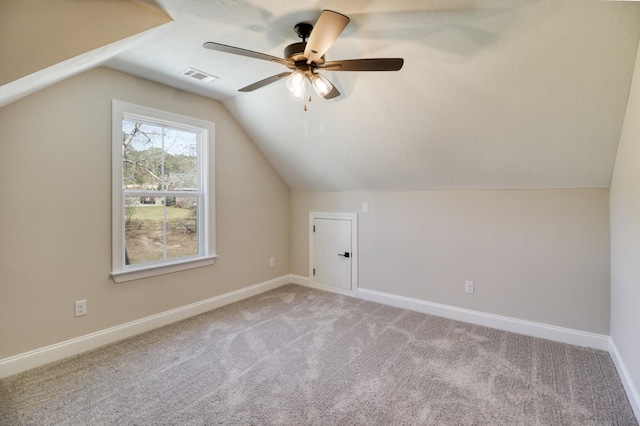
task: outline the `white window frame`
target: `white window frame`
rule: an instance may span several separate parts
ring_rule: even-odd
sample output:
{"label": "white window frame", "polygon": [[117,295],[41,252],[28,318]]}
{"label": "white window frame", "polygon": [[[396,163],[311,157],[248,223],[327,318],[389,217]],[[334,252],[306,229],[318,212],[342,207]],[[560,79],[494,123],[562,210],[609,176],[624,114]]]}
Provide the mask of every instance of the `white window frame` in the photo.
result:
{"label": "white window frame", "polygon": [[[193,118],[134,104],[113,100],[112,105],[112,268],[111,277],[118,283],[185,270],[214,264],[217,257],[215,249],[215,199],[213,178],[215,174],[215,126],[213,122]],[[199,137],[199,149],[198,153],[199,169],[198,181],[201,192],[196,194],[202,200],[198,204],[198,255],[173,259],[130,265],[125,265],[125,196],[140,196],[139,191],[123,190],[122,123],[124,119],[181,129],[197,133]],[[157,191],[159,196],[172,196],[171,191]]]}

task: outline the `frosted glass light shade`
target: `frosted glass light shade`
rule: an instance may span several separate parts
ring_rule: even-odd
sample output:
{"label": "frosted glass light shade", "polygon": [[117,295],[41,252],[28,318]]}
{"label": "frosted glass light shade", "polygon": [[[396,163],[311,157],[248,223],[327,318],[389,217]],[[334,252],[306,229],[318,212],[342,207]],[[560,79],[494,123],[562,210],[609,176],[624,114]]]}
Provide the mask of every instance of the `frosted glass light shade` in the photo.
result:
{"label": "frosted glass light shade", "polygon": [[304,71],[300,69],[297,69],[289,75],[286,82],[286,86],[290,92],[293,97],[302,100],[305,94],[306,75]]}
{"label": "frosted glass light shade", "polygon": [[312,73],[308,76],[316,93],[319,97],[323,97],[329,93],[333,88],[332,84],[325,77],[320,74],[316,73]]}

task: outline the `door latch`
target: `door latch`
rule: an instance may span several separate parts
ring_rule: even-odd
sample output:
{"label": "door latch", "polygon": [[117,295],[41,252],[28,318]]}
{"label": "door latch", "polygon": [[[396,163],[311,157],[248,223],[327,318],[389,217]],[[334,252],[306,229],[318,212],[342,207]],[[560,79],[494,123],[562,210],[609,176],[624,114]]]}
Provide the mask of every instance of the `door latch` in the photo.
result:
{"label": "door latch", "polygon": [[343,257],[348,258],[350,257],[350,253],[348,252],[343,253],[345,254],[338,254],[338,256],[342,256]]}

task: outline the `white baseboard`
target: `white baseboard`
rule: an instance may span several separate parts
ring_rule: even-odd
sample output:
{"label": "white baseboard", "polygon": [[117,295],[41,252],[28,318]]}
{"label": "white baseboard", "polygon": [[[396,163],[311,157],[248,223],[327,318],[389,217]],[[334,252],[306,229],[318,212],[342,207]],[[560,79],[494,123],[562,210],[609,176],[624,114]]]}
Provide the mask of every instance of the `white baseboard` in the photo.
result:
{"label": "white baseboard", "polygon": [[0,360],[0,378],[2,378],[75,355],[93,349],[197,315],[291,283],[291,275],[286,275],[281,277],[188,305],[103,330]]}
{"label": "white baseboard", "polygon": [[299,285],[308,287],[309,286],[309,282],[308,277],[303,276],[294,274],[290,274],[290,281],[291,283]]}
{"label": "white baseboard", "polygon": [[640,424],[640,393],[637,387],[634,383],[618,350],[613,339],[609,338],[609,352],[612,358],[622,382],[628,398],[634,412],[635,416]]}
{"label": "white baseboard", "polygon": [[[535,337],[543,338],[555,341],[603,350],[609,350],[609,336],[586,332],[513,318],[460,308],[452,306],[370,290],[358,288],[357,292],[358,298],[384,304],[438,316],[470,323]],[[307,277],[296,275],[291,275],[291,282],[303,286],[319,288],[310,284]]]}
{"label": "white baseboard", "polygon": [[398,307],[461,321],[535,337],[547,339],[559,342],[604,350],[609,350],[609,336],[592,333],[529,321],[471,310],[400,296],[360,288],[358,292],[359,298]]}
{"label": "white baseboard", "polygon": [[[110,328],[0,360],[0,379],[17,373],[78,354],[120,340],[173,323],[290,283],[311,287],[307,277],[291,274],[185,306]],[[384,304],[494,328],[546,339],[604,350],[609,350],[621,376],[629,395],[637,415],[639,403],[638,393],[629,377],[618,353],[608,336],[591,333],[474,311],[376,291],[358,288],[358,298]]]}
{"label": "white baseboard", "polygon": [[332,286],[314,283],[306,277],[298,275],[292,274],[291,277],[291,283],[307,287],[316,289],[335,293],[353,297],[357,297],[357,293],[358,289],[350,290],[340,288]]}

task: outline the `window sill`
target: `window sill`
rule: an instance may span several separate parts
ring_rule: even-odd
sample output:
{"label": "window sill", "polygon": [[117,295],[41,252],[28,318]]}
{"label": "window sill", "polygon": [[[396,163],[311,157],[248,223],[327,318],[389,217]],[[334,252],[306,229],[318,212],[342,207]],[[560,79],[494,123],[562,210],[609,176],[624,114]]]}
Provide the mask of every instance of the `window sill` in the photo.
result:
{"label": "window sill", "polygon": [[112,272],[111,275],[115,283],[119,283],[141,279],[149,277],[161,275],[212,265],[214,264],[218,256],[215,255],[189,260],[182,260],[175,263],[152,266],[141,267],[140,269],[133,269],[126,271],[116,272]]}

